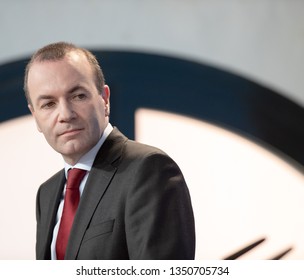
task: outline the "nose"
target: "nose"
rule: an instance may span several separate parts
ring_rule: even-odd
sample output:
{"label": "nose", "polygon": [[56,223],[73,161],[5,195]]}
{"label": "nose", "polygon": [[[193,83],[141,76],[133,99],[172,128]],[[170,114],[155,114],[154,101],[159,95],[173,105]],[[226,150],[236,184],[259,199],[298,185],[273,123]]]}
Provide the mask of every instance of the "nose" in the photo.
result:
{"label": "nose", "polygon": [[68,122],[75,118],[76,116],[76,114],[71,104],[68,103],[70,102],[63,102],[57,107],[59,108],[58,119],[59,122]]}

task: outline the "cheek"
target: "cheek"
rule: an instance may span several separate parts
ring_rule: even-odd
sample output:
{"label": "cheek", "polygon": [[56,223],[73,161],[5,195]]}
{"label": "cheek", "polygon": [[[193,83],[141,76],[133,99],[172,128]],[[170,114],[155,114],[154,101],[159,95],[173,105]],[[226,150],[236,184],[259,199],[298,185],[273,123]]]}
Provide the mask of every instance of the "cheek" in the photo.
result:
{"label": "cheek", "polygon": [[100,108],[96,109],[96,108],[94,108],[95,110],[90,114],[90,125],[89,123],[90,129],[92,134],[98,134],[99,137],[100,135],[104,129],[105,124],[105,120],[104,111]]}
{"label": "cheek", "polygon": [[88,115],[88,119],[93,120],[91,121],[102,123],[104,121],[105,115],[105,110],[104,106],[102,102],[98,102],[95,106],[91,106],[87,111]]}
{"label": "cheek", "polygon": [[43,133],[43,125],[41,124],[43,124],[40,118],[34,115],[34,118],[37,129],[39,132]]}
{"label": "cheek", "polygon": [[45,137],[47,137],[51,136],[52,129],[52,125],[51,118],[49,117],[47,118],[36,118],[36,125],[39,132],[43,133]]}

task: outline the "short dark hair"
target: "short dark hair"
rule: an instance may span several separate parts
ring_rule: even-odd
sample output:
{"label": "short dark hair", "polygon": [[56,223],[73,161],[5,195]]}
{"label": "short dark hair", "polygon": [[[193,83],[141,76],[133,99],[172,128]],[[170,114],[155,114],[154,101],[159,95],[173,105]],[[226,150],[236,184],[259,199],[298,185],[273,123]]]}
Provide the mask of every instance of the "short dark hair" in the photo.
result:
{"label": "short dark hair", "polygon": [[33,54],[25,69],[24,84],[24,90],[26,98],[29,104],[31,104],[28,87],[28,77],[29,71],[31,67],[35,62],[52,61],[62,60],[69,52],[73,51],[77,51],[85,55],[92,68],[95,73],[95,80],[98,91],[102,94],[105,83],[103,72],[95,56],[91,52],[86,49],[82,48],[70,43],[64,42],[56,42],[58,43],[53,43],[45,46],[40,49]]}

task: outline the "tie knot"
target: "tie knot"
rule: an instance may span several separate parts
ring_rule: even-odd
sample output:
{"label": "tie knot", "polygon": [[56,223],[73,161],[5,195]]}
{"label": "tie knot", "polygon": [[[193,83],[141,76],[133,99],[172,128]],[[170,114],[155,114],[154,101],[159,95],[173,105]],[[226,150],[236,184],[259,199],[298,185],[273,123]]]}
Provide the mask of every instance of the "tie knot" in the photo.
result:
{"label": "tie knot", "polygon": [[67,188],[79,188],[80,183],[84,177],[87,171],[82,169],[74,168],[72,169],[70,169],[68,173],[67,186]]}

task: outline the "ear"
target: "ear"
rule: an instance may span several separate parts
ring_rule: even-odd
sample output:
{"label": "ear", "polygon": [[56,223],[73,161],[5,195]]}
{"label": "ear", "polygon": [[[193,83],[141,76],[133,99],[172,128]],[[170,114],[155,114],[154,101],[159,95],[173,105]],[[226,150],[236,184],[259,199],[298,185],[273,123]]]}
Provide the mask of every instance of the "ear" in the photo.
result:
{"label": "ear", "polygon": [[104,85],[103,92],[102,91],[102,96],[105,101],[106,105],[107,104],[109,103],[110,95],[110,89],[108,85]]}
{"label": "ear", "polygon": [[105,110],[106,116],[109,116],[110,114],[110,89],[108,85],[104,85],[104,87],[102,95],[103,98],[105,103]]}
{"label": "ear", "polygon": [[43,132],[42,131],[39,126],[37,122],[37,121],[34,109],[32,105],[30,104],[28,104],[28,107],[31,113],[34,118],[36,125],[37,128],[39,132]]}

